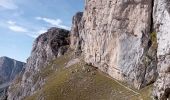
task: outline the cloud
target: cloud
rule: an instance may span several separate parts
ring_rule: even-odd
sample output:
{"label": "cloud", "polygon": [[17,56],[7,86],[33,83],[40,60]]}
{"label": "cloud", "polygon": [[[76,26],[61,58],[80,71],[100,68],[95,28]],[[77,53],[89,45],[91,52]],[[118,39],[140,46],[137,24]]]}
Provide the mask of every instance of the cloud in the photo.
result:
{"label": "cloud", "polygon": [[47,30],[46,29],[42,29],[40,30],[39,30],[35,33],[41,34],[47,32]]}
{"label": "cloud", "polygon": [[15,24],[17,23],[13,21],[7,21],[8,25],[9,24],[8,28],[12,31],[17,32],[24,32],[24,33],[29,31],[25,28],[21,26]]}
{"label": "cloud", "polygon": [[45,29],[41,29],[40,30],[33,32],[29,32],[31,33],[27,34],[33,38],[37,38],[40,34],[47,32],[47,30]]}
{"label": "cloud", "polygon": [[57,27],[62,28],[69,30],[70,30],[70,27],[63,25],[63,23],[61,19],[54,19],[42,17],[36,17],[37,20],[41,20],[47,23]]}
{"label": "cloud", "polygon": [[15,22],[10,20],[6,22],[11,25],[15,25],[17,23]]}
{"label": "cloud", "polygon": [[24,28],[20,26],[14,25],[10,26],[9,25],[9,29],[15,32],[28,32],[27,29]]}
{"label": "cloud", "polygon": [[12,10],[19,8],[18,7],[14,2],[14,0],[0,0],[0,8],[3,7],[1,8]]}
{"label": "cloud", "polygon": [[59,19],[52,19],[41,17],[36,17],[37,20],[42,20],[52,25],[57,25],[55,26],[62,24],[62,21]]}
{"label": "cloud", "polygon": [[15,21],[9,20],[6,22],[8,25],[5,25],[9,27],[7,28],[14,32],[19,33],[21,33],[33,38],[37,38],[40,34],[47,32],[47,28],[43,27],[34,29],[30,28],[26,28],[22,26],[17,25],[17,23]]}
{"label": "cloud", "polygon": [[36,38],[41,34],[30,33],[26,33],[26,35],[32,38]]}

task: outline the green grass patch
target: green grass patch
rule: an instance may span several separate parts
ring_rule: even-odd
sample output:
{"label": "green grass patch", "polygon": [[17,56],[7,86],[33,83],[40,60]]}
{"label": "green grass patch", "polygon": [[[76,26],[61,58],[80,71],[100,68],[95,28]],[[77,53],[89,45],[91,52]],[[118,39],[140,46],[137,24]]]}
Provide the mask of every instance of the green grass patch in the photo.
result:
{"label": "green grass patch", "polygon": [[154,84],[150,85],[140,90],[139,91],[140,94],[135,96],[133,96],[131,100],[153,100],[152,95],[153,85]]}
{"label": "green grass patch", "polygon": [[66,68],[64,67],[68,61],[72,58],[70,54],[65,55],[58,58],[47,67],[53,70],[44,69],[42,73],[38,75],[43,75],[44,73],[47,80],[46,83],[42,88],[42,89],[38,91],[33,95],[29,97],[26,97],[25,100],[140,100],[142,99],[138,99],[142,96],[144,99],[143,100],[149,100],[149,99],[145,99],[148,95],[145,96],[145,91],[148,89],[144,90],[141,90],[141,95],[135,95],[135,93],[122,86],[105,74],[99,71],[95,68],[84,63],[83,61],[71,66],[72,67]]}
{"label": "green grass patch", "polygon": [[157,48],[158,44],[157,43],[157,36],[156,32],[152,32],[151,35],[152,46],[153,48]]}

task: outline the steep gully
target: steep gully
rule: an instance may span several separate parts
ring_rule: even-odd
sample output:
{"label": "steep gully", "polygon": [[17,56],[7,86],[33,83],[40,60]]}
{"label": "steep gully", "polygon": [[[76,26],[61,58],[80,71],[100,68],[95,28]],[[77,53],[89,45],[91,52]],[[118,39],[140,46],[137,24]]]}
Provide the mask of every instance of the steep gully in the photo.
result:
{"label": "steep gully", "polygon": [[[150,19],[150,40],[148,42],[148,48],[146,48],[147,53],[151,47],[153,43],[152,39],[151,38],[152,38],[151,35],[154,31],[155,33],[154,26],[153,16],[154,6],[154,0],[152,0],[151,3],[151,8],[150,6],[151,10]],[[146,72],[147,68],[145,68],[144,75],[146,75],[147,71]],[[154,80],[152,83],[148,83],[150,84],[154,83]],[[157,52],[157,48],[156,47],[156,52]],[[156,56],[156,60],[157,62],[157,58]],[[157,67],[157,63],[155,66]],[[142,77],[145,78],[145,77],[146,76]],[[140,87],[143,88],[143,87],[144,86]],[[143,81],[142,83],[144,83]],[[143,78],[143,80],[144,80],[144,79]],[[156,54],[157,54],[157,53],[156,53]]]}

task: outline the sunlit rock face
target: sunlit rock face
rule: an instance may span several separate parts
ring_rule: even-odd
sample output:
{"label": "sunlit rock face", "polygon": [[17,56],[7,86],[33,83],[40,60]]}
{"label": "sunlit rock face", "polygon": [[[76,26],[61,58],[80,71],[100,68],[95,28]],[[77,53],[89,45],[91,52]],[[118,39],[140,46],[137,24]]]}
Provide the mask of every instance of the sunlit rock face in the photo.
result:
{"label": "sunlit rock face", "polygon": [[28,59],[26,66],[26,69],[21,80],[17,85],[13,84],[9,90],[14,86],[18,86],[15,91],[9,91],[8,96],[9,100],[18,100],[22,99],[26,96],[34,94],[44,83],[46,80],[39,76],[35,78],[36,74],[48,65],[50,61],[65,53],[69,47],[74,50],[77,55],[81,54],[87,64],[91,65],[108,74],[112,77],[116,79],[127,83],[139,89],[155,82],[156,81],[153,94],[155,99],[162,100],[167,100],[167,98],[170,98],[169,93],[170,95],[170,28],[170,0],[85,0],[85,7],[84,12],[78,12],[73,18],[73,24],[70,32],[62,29],[56,28],[51,28],[45,33],[39,36],[34,43],[33,48],[31,55]]}
{"label": "sunlit rock face", "polygon": [[73,17],[72,22],[72,26],[70,34],[70,48],[74,50],[76,55],[82,54],[81,53],[82,51],[81,50],[82,46],[81,48],[82,38],[80,36],[80,31],[82,30],[82,26],[81,22],[83,14],[83,12],[80,12],[76,13]]}
{"label": "sunlit rock face", "polygon": [[152,29],[152,12],[153,0],[85,0],[85,9],[81,23],[80,37],[82,41],[81,45],[84,57],[86,62],[96,67],[105,72],[114,78],[119,80],[124,81],[132,85],[137,88],[140,88],[155,81],[157,75],[156,70],[156,49],[152,45],[151,37]]}
{"label": "sunlit rock face", "polygon": [[70,42],[71,42],[70,45],[71,48],[75,49],[77,45],[77,42],[80,40],[77,38],[81,37],[78,35],[80,35],[81,25],[81,21],[83,14],[83,12],[78,12],[73,16],[72,21],[72,26],[70,36],[71,34],[70,39],[71,37]]}
{"label": "sunlit rock face", "polygon": [[[42,34],[37,38],[36,39],[33,45],[33,50],[32,48],[31,56],[28,58],[25,71],[22,77],[22,81],[17,84],[13,83],[15,84],[11,85],[8,93],[8,99],[11,100],[22,100],[24,97],[29,96],[34,93],[39,89],[41,88],[45,81],[46,80],[39,75],[38,74],[42,69],[48,67],[48,64],[53,60],[61,55],[62,55],[67,51],[69,43],[69,31],[63,29],[55,28],[50,28],[46,33]],[[15,90],[12,90],[13,87],[15,87],[18,86]]]}
{"label": "sunlit rock face", "polygon": [[158,47],[157,51],[158,63],[158,69],[159,75],[158,79],[155,84],[154,93],[155,98],[161,100],[168,100],[168,97],[170,100],[170,1],[168,0],[155,0],[154,11],[154,26],[156,30],[157,35]]}

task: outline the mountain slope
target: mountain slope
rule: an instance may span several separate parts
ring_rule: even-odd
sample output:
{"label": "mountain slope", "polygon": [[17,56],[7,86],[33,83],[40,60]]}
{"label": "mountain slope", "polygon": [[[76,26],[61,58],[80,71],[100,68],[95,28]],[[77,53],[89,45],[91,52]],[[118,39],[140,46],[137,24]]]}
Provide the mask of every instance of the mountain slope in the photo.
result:
{"label": "mountain slope", "polygon": [[19,61],[6,57],[0,57],[0,99],[2,99],[6,97],[6,91],[8,87],[11,83],[14,78],[15,80],[15,78],[19,73],[20,75],[20,72],[24,71],[25,67],[24,68],[25,64],[25,63]]}
{"label": "mountain slope", "polygon": [[[54,28],[51,28],[46,32],[42,34],[37,38],[36,39],[33,45],[33,48],[30,56],[27,61],[25,72],[24,71],[23,76],[16,80],[10,87],[8,93],[8,99],[11,100],[20,100],[24,98],[26,96],[28,96],[34,93],[41,88],[42,85],[44,84],[45,80],[42,76],[37,76],[38,73],[44,68],[46,68],[49,63],[50,62],[54,59],[62,55],[67,51],[69,43],[69,31],[63,29],[52,27]],[[14,91],[13,90],[12,92],[13,88],[17,88]]]}
{"label": "mountain slope", "polygon": [[23,70],[25,63],[18,61],[15,60],[7,57],[0,57],[0,79],[1,77],[0,83],[2,83],[10,81],[14,79],[17,74]]}
{"label": "mountain slope", "polygon": [[[151,88],[148,93],[145,91],[146,94],[149,94],[141,97],[142,93],[138,93],[136,91],[131,89],[125,85],[113,79],[96,68],[92,66],[90,66],[84,63],[81,59],[82,58],[74,58],[76,59],[80,59],[80,62],[78,62],[74,64],[67,67],[68,62],[73,61],[72,53],[69,52],[63,56],[60,57],[53,61],[52,62],[46,69],[42,70],[41,75],[47,75],[46,78],[47,80],[42,89],[38,90],[36,93],[31,96],[25,98],[25,100],[136,100],[135,98],[139,99],[150,100],[151,92]],[[145,89],[146,90],[149,88]]]}
{"label": "mountain slope", "polygon": [[[13,100],[32,99],[30,100],[67,99],[103,99],[110,100],[116,99],[133,100],[151,100],[150,96],[153,82],[154,84],[154,99],[159,100],[167,100],[170,96],[170,88],[169,75],[170,65],[169,61],[170,41],[169,42],[170,34],[169,28],[170,24],[170,12],[169,14],[170,2],[167,0],[85,0],[85,9],[83,13],[79,12],[73,18],[73,23],[71,32],[57,28],[51,28],[45,33],[39,36],[34,43],[32,52],[30,57],[29,57],[23,77],[18,78],[19,81],[16,81],[10,86],[8,99]],[[62,55],[69,52],[70,48],[74,54],[69,57],[67,55],[63,56]],[[127,87],[127,85],[142,90],[136,90],[137,92]],[[113,95],[111,91],[117,91],[113,93]],[[104,72],[105,74],[101,73],[100,71]],[[128,91],[131,94],[127,94]]]}

